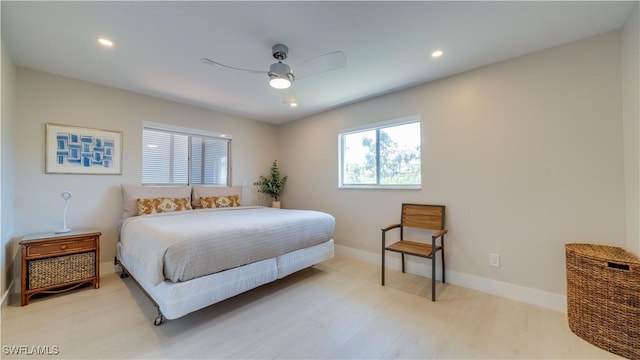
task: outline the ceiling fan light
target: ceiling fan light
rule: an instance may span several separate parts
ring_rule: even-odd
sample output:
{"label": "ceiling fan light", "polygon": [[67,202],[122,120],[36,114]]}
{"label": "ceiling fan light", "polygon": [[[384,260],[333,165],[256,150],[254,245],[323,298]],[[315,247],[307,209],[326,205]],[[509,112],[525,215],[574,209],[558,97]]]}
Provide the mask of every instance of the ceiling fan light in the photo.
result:
{"label": "ceiling fan light", "polygon": [[270,75],[270,79],[269,83],[271,87],[278,89],[286,89],[290,87],[291,86],[291,82],[289,79],[281,77],[277,75],[273,74],[274,75]]}
{"label": "ceiling fan light", "polygon": [[268,74],[270,81],[270,86],[277,89],[285,89],[290,87],[295,78],[288,65],[281,62],[271,64]]}

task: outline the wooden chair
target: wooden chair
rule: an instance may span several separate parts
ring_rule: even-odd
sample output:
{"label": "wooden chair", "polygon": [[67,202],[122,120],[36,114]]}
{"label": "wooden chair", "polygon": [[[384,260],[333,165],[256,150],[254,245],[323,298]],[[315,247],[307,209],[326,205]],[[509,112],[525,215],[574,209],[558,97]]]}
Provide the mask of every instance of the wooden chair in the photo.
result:
{"label": "wooden chair", "polygon": [[[436,293],[435,285],[436,269],[436,259],[435,254],[439,251],[441,252],[442,282],[445,283],[444,235],[449,231],[444,229],[445,221],[445,206],[436,205],[406,204],[402,203],[401,223],[397,224],[393,224],[381,229],[382,233],[382,286],[384,286],[385,280],[385,251],[392,251],[400,253],[402,258],[402,272],[405,273],[405,255],[410,255],[432,259],[432,301],[435,301]],[[432,236],[431,244],[427,243],[406,240],[404,236],[404,228],[407,227],[435,230],[435,232]],[[386,247],[386,234],[390,229],[400,228],[400,240]],[[439,245],[435,240],[440,237]]]}

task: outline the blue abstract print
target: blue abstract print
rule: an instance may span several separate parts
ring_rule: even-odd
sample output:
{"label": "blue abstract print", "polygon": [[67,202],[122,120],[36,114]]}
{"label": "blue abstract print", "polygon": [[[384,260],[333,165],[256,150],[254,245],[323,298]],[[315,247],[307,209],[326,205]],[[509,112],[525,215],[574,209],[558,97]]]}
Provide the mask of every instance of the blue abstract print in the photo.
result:
{"label": "blue abstract print", "polygon": [[107,137],[98,137],[79,134],[66,132],[58,132],[56,136],[57,143],[56,150],[56,163],[59,165],[75,165],[87,168],[94,167],[110,168],[113,167],[113,158],[115,146],[115,139]]}

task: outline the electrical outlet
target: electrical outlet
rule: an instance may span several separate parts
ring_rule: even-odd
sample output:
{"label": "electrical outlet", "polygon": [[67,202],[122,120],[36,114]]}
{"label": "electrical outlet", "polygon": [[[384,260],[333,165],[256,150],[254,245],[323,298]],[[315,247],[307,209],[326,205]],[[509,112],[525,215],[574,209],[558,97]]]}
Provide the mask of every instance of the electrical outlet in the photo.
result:
{"label": "electrical outlet", "polygon": [[493,267],[499,267],[500,265],[500,258],[499,254],[495,254],[491,253],[489,255],[489,265]]}

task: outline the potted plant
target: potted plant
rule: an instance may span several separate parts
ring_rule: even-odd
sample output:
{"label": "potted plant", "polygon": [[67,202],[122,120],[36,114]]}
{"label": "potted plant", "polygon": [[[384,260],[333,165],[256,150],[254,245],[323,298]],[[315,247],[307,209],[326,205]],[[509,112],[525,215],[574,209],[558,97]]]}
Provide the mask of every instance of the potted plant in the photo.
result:
{"label": "potted plant", "polygon": [[261,175],[258,181],[253,184],[258,187],[258,192],[263,193],[269,195],[272,199],[272,207],[276,208],[280,208],[280,196],[285,183],[288,177],[286,176],[281,176],[277,163],[275,159],[270,169],[270,174],[266,177]]}

